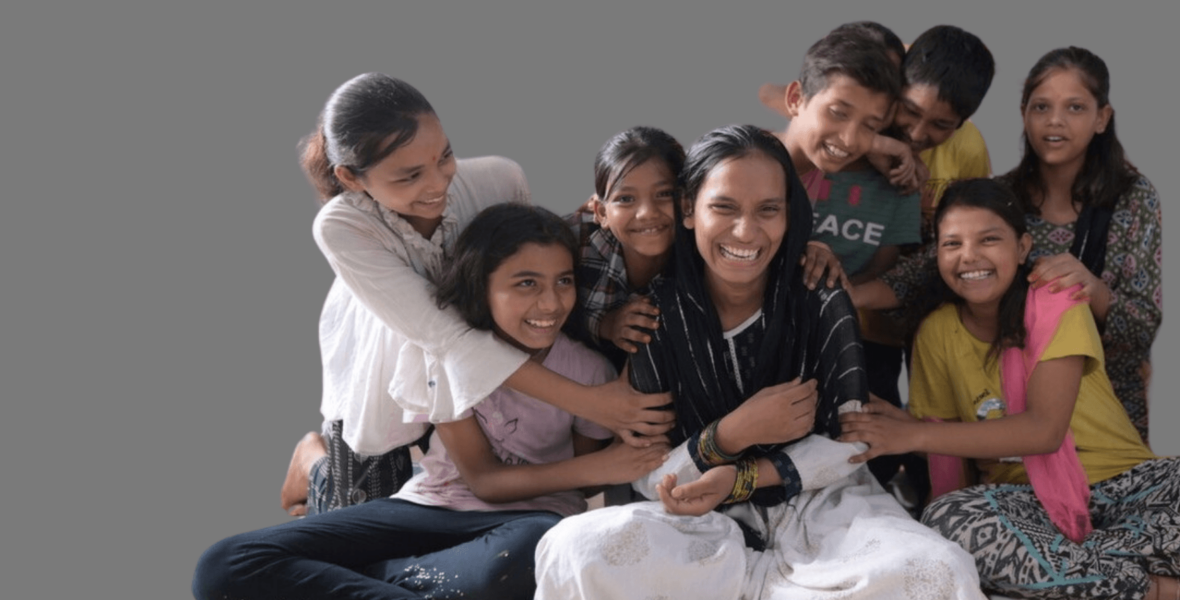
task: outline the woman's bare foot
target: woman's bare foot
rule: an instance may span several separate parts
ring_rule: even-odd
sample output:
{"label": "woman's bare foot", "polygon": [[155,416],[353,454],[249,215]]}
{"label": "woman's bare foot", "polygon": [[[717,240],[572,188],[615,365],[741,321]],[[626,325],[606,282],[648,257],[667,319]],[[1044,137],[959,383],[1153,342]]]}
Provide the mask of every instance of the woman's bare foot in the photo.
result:
{"label": "woman's bare foot", "polygon": [[1180,579],[1158,575],[1151,575],[1149,586],[1145,600],[1176,600],[1180,599]]}
{"label": "woman's bare foot", "polygon": [[327,455],[327,450],[322,437],[318,432],[309,432],[299,440],[296,446],[290,462],[286,476],[281,489],[281,507],[294,517],[306,514],[310,472],[311,468],[317,459]]}

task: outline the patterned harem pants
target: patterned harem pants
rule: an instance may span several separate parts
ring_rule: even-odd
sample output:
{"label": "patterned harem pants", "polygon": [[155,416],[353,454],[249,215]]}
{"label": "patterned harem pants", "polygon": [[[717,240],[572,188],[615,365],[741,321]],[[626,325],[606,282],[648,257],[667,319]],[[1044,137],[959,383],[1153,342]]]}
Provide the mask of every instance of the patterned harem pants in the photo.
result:
{"label": "patterned harem pants", "polygon": [[398,447],[383,455],[365,456],[356,454],[342,438],[342,421],[331,422],[330,432],[323,438],[329,454],[313,464],[309,478],[308,515],[313,515],[390,496],[397,492],[413,474],[409,446]]}
{"label": "patterned harem pants", "polygon": [[922,522],[961,546],[974,556],[984,589],[1012,597],[1045,599],[1068,598],[1114,598],[1139,600],[1146,595],[1149,574],[1180,577],[1180,457],[1148,460],[1117,476],[1091,486],[1090,514],[1094,530],[1079,545],[1064,537],[1052,523],[1029,485],[980,485],[947,494],[933,501],[922,515]]}

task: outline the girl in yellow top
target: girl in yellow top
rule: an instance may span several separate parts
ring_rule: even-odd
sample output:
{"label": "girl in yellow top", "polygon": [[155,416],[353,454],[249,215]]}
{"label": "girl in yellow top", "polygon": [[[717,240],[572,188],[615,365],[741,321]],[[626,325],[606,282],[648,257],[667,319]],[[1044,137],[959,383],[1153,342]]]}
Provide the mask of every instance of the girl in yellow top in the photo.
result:
{"label": "girl in yellow top", "polygon": [[[851,460],[859,462],[880,455],[918,451],[968,458],[985,483],[938,497],[925,511],[921,520],[974,555],[985,589],[1021,598],[1126,598],[1158,600],[1180,597],[1180,458],[1157,458],[1143,443],[1112,390],[1104,368],[1102,346],[1093,318],[1086,304],[1063,304],[1044,287],[1029,293],[1026,262],[1032,243],[1016,198],[1008,188],[990,179],[973,179],[949,185],[934,217],[939,286],[916,336],[909,415],[882,402],[871,403],[864,413],[844,414],[842,441],[865,441],[871,449]],[[1009,349],[1026,358],[1029,374],[1018,387],[999,367],[1009,368]],[[1054,511],[1080,500],[1081,533]],[[1047,330],[1033,326],[1055,305],[1063,307]],[[1070,469],[1078,471],[1073,484],[1067,483]]]}

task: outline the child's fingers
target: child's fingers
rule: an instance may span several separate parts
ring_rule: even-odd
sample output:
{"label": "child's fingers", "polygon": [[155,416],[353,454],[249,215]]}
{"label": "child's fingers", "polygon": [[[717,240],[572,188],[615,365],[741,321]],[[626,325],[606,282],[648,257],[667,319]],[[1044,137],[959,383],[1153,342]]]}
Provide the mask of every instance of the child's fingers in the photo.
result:
{"label": "child's fingers", "polygon": [[[631,431],[649,442],[658,441],[666,441],[666,434],[672,427],[675,423],[636,423],[631,425]],[[631,444],[640,447],[648,447],[650,443],[645,444]]]}
{"label": "child's fingers", "polygon": [[815,289],[816,286],[823,274],[824,266],[816,257],[809,255],[805,266],[806,272],[805,281],[808,289]]}
{"label": "child's fingers", "polygon": [[[841,424],[853,427],[858,423],[864,423],[871,420],[873,417],[869,414],[854,412],[848,412],[843,414],[839,415],[838,419]],[[849,430],[845,428],[845,433],[849,433]]]}
{"label": "child's fingers", "polygon": [[650,335],[631,326],[623,328],[619,335],[620,339],[626,341],[636,344],[645,344],[651,342],[651,337]]}
{"label": "child's fingers", "polygon": [[622,441],[630,446],[638,448],[645,448],[650,447],[654,443],[651,438],[640,434],[632,430],[625,430],[619,434]]}
{"label": "child's fingers", "polygon": [[846,290],[852,290],[853,286],[846,272],[841,269],[840,277],[839,278],[842,288]]}
{"label": "child's fingers", "polygon": [[866,462],[871,459],[876,457],[878,454],[873,451],[870,446],[870,449],[863,453],[853,456],[848,459],[849,463],[853,463],[854,464]]}
{"label": "child's fingers", "polygon": [[827,288],[833,288],[836,286],[837,282],[841,282],[843,278],[843,273],[842,269],[833,267],[828,269],[829,275],[827,283]]}
{"label": "child's fingers", "polygon": [[625,319],[626,327],[631,329],[638,328],[654,329],[658,328],[659,321],[655,316],[638,313],[629,313]]}

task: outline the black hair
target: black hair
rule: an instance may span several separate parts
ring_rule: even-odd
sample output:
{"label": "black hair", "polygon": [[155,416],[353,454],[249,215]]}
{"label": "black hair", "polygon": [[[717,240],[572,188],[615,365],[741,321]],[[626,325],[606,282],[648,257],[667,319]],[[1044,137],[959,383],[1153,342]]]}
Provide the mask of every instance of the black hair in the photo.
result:
{"label": "black hair", "polygon": [[900,62],[906,54],[906,48],[899,36],[886,26],[874,21],[865,20],[846,23],[837,27],[832,31],[853,30],[862,31],[883,44],[888,52],[896,55]]}
{"label": "black hair", "polygon": [[[683,201],[676,203],[677,238],[684,236],[691,239],[687,232],[682,230],[685,213],[684,205],[694,205],[705,181],[714,168],[723,161],[740,158],[760,152],[783,167],[785,187],[783,192],[787,202],[788,234],[770,267],[771,272],[776,273],[782,268],[778,261],[784,260],[797,261],[804,251],[811,234],[813,216],[811,206],[801,185],[792,186],[798,179],[791,157],[782,143],[774,134],[753,125],[730,125],[710,131],[697,140],[688,151],[681,179],[684,196]],[[702,260],[692,244],[693,251],[685,253],[695,255],[697,263]],[[672,274],[678,267],[670,264]]]}
{"label": "black hair", "polygon": [[860,85],[872,91],[886,94],[892,103],[899,97],[901,88],[901,76],[896,64],[889,58],[884,44],[862,29],[856,28],[847,28],[832,31],[816,42],[808,49],[798,78],[804,98],[810,98],[826,89],[831,75],[840,74],[850,77]]}
{"label": "black hair", "polygon": [[929,85],[938,90],[938,99],[949,104],[958,117],[964,121],[975,113],[989,89],[995,73],[995,61],[990,51],[978,37],[958,27],[950,25],[938,25],[927,30],[918,36],[904,56],[902,68],[905,85]]}
{"label": "black hair", "polygon": [[494,323],[488,301],[488,282],[491,274],[507,259],[519,251],[524,244],[558,245],[570,253],[572,264],[577,255],[577,240],[563,219],[543,207],[512,203],[502,203],[485,208],[470,222],[457,239],[451,261],[436,281],[435,300],[440,309],[453,305],[470,326],[477,329],[490,330]]}
{"label": "black hair", "polygon": [[301,166],[305,174],[324,202],[343,192],[345,188],[335,175],[335,166],[341,166],[358,176],[413,139],[417,131],[419,116],[436,112],[422,94],[408,83],[381,73],[365,73],[350,79],[335,90],[323,108],[316,129],[302,140]]}
{"label": "black hair", "polygon": [[688,202],[694,202],[705,180],[714,167],[725,160],[740,158],[759,151],[783,166],[785,176],[793,171],[790,155],[780,140],[768,131],[752,125],[731,125],[716,129],[705,134],[692,145],[686,158],[681,180],[683,184],[685,197]]}
{"label": "black hair", "polygon": [[[946,187],[933,217],[936,249],[940,241],[939,227],[948,210],[958,207],[969,207],[987,210],[997,215],[1014,230],[1018,243],[1028,231],[1021,205],[1011,189],[999,181],[989,178],[975,178],[955,181]],[[1012,282],[1001,298],[997,318],[997,332],[988,355],[989,361],[997,359],[1002,350],[1009,347],[1023,347],[1027,333],[1024,322],[1026,300],[1029,288],[1028,276],[1032,270],[1027,261],[1019,265]],[[941,304],[949,302],[962,305],[962,298],[953,293],[939,273],[936,254],[929,259],[925,270],[929,284],[926,292],[916,305],[910,321],[911,331],[915,331],[922,320]]]}
{"label": "black hair", "polygon": [[[1115,121],[1113,111],[1104,131],[1094,135],[1087,148],[1084,164],[1076,177],[1071,190],[1073,199],[1085,206],[1112,209],[1120,196],[1127,192],[1140,177],[1138,170],[1129,162],[1115,132]],[[1088,50],[1071,46],[1050,51],[1032,67],[1024,84],[1021,101],[1022,111],[1026,109],[1031,94],[1054,70],[1075,69],[1088,91],[1094,96],[1100,109],[1109,105],[1110,77],[1106,64],[1102,59]],[[1022,136],[1024,149],[1021,161],[1013,170],[1001,177],[1015,192],[1026,212],[1040,215],[1040,209],[1032,197],[1045,194],[1045,184],[1040,171],[1040,160],[1028,140],[1026,131]]]}
{"label": "black hair", "polygon": [[636,126],[614,135],[604,144],[595,157],[594,168],[594,184],[595,192],[600,200],[605,202],[613,189],[629,172],[653,158],[658,158],[668,167],[674,179],[678,178],[684,164],[685,150],[675,138],[660,129],[646,126]]}

